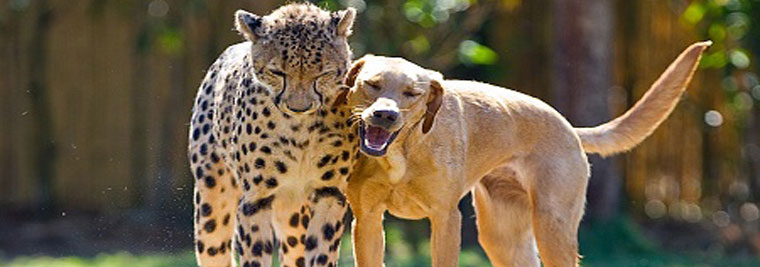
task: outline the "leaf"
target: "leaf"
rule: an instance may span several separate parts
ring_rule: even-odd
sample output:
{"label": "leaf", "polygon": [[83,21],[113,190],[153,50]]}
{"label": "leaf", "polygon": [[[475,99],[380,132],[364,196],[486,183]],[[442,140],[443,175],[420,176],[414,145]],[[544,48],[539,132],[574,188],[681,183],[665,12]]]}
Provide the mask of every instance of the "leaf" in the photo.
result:
{"label": "leaf", "polygon": [[164,52],[170,55],[176,55],[181,54],[184,49],[184,36],[182,32],[175,28],[166,27],[160,34],[158,40],[160,46]]}
{"label": "leaf", "polygon": [[459,49],[459,53],[460,61],[467,64],[492,65],[496,63],[498,59],[498,54],[488,47],[471,40],[466,40],[460,43]]}
{"label": "leaf", "polygon": [[682,16],[683,20],[684,19],[691,24],[695,24],[702,20],[706,11],[705,7],[700,3],[698,2],[692,2],[689,6],[684,12]]}
{"label": "leaf", "polygon": [[737,49],[730,52],[730,62],[736,67],[740,69],[744,69],[750,66],[750,58],[745,50]]}

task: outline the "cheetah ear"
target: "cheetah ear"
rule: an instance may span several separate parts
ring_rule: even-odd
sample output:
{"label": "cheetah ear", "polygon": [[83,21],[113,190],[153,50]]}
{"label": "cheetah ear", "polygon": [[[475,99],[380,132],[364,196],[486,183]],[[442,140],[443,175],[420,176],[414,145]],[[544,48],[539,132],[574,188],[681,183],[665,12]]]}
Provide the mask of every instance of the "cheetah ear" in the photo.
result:
{"label": "cheetah ear", "polygon": [[337,12],[337,15],[340,19],[338,23],[336,32],[338,36],[346,37],[350,36],[352,32],[352,27],[355,19],[356,13],[356,9],[350,7],[345,10]]}
{"label": "cheetah ear", "polygon": [[243,10],[237,10],[235,14],[235,26],[237,31],[241,34],[248,40],[254,42],[263,37],[264,37],[264,26],[263,24],[264,20],[262,17]]}

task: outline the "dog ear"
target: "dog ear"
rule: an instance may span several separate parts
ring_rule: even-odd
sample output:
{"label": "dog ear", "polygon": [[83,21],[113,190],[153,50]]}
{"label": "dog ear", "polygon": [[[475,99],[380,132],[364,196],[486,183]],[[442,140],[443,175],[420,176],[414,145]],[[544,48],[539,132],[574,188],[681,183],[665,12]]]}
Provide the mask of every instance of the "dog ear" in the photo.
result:
{"label": "dog ear", "polygon": [[365,57],[368,57],[366,56],[363,57],[355,61],[346,75],[345,79],[344,80],[344,84],[348,86],[349,88],[354,86],[356,78],[365,63]]}
{"label": "dog ear", "polygon": [[436,115],[442,104],[444,91],[439,81],[435,80],[430,80],[430,93],[427,104],[427,109],[425,113],[422,128],[423,133],[428,133],[431,129]]}
{"label": "dog ear", "polygon": [[260,16],[251,13],[244,10],[237,10],[235,13],[235,26],[236,30],[248,40],[254,42],[259,39],[264,37],[264,19]]}
{"label": "dog ear", "polygon": [[339,90],[337,95],[332,105],[331,106],[332,108],[336,108],[342,105],[347,104],[349,93],[350,95],[350,87],[344,86],[340,86],[342,87],[337,90]]}

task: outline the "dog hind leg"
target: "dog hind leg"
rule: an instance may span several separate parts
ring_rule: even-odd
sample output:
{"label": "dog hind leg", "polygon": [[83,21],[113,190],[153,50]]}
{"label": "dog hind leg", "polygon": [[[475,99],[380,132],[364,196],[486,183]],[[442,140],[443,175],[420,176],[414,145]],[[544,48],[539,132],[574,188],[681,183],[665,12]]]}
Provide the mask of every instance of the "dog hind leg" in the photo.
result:
{"label": "dog hind leg", "polygon": [[578,229],[583,213],[585,202],[586,188],[588,180],[588,165],[585,159],[585,155],[580,154],[576,155],[569,154],[552,163],[542,162],[537,160],[533,170],[529,175],[534,175],[533,184],[529,193],[532,209],[532,224],[541,260],[544,266],[551,267],[559,266],[563,267],[570,266],[578,266],[579,262],[578,247]]}
{"label": "dog hind leg", "polygon": [[497,172],[485,176],[473,190],[473,203],[475,208],[479,242],[484,249],[489,259],[494,266],[515,266],[536,267],[540,266],[537,254],[535,240],[531,230],[531,208],[525,191],[519,183],[515,180],[514,173],[507,173],[506,178]]}

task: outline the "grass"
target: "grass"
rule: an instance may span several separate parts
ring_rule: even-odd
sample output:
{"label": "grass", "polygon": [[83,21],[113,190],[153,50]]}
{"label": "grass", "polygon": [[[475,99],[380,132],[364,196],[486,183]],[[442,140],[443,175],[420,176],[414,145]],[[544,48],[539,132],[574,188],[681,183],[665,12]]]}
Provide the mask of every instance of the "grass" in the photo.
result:
{"label": "grass", "polygon": [[25,256],[16,258],[6,262],[0,261],[0,266],[17,267],[82,267],[86,266],[113,267],[122,267],[145,266],[159,267],[182,266],[194,266],[195,262],[194,255],[190,252],[171,255],[134,255],[126,253],[102,254],[92,258],[70,257],[55,258],[46,256],[34,257]]}
{"label": "grass", "polygon": [[581,265],[594,267],[599,266],[634,267],[663,266],[671,267],[686,266],[728,266],[734,267],[751,266],[760,266],[760,258],[749,258],[733,257],[722,255],[713,255],[696,252],[675,252],[660,247],[644,237],[633,222],[624,217],[606,224],[594,225],[593,229],[581,229],[579,237],[581,254],[584,255]]}
{"label": "grass", "polygon": [[[584,256],[581,266],[607,266],[632,267],[665,266],[669,267],[688,266],[760,266],[760,259],[737,258],[691,253],[678,253],[664,250],[644,238],[637,229],[636,225],[625,219],[621,219],[605,225],[595,225],[592,230],[583,228],[580,235],[581,252]],[[36,257],[24,256],[4,261],[0,258],[0,266],[49,267],[82,267],[86,266],[123,267],[144,266],[148,267],[179,266],[196,266],[192,250],[176,254],[134,255],[127,253],[118,253],[102,254],[92,258],[70,257],[55,258],[43,256]],[[403,234],[398,230],[390,226],[387,230],[387,258],[386,265],[390,267],[403,266],[430,266],[429,243],[424,241],[416,245],[404,242]],[[462,249],[459,267],[491,266],[479,247]],[[349,237],[345,236],[341,248],[340,266],[353,266]]]}

